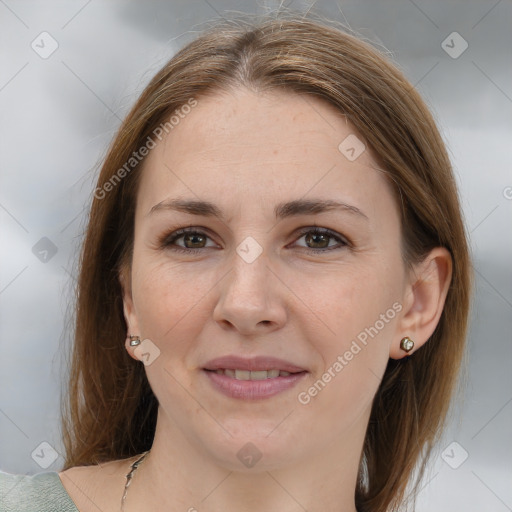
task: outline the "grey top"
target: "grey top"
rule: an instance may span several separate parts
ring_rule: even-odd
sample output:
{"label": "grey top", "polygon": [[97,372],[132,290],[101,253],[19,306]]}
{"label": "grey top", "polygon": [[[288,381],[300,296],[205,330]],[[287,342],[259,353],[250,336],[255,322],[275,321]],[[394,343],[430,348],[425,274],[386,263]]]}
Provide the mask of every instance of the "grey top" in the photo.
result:
{"label": "grey top", "polygon": [[63,486],[57,472],[51,472],[41,473],[34,475],[19,475],[7,473],[0,471],[0,512],[79,512],[76,506]]}

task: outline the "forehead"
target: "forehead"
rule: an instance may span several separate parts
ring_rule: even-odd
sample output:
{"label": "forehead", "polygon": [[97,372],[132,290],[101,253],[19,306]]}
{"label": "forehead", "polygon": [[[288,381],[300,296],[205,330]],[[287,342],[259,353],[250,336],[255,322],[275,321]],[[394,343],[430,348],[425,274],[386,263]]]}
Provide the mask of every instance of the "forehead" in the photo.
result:
{"label": "forehead", "polygon": [[389,194],[388,200],[392,201],[390,188],[369,148],[364,146],[364,140],[342,114],[329,104],[312,96],[279,91],[273,91],[265,94],[240,88],[232,92],[220,92],[204,97],[197,98],[197,105],[181,116],[167,136],[152,150],[146,159],[139,191],[138,202],[145,213],[155,204],[171,196],[195,196],[200,199],[242,207],[254,206],[312,195],[334,199],[339,196],[359,207],[374,208],[373,196]]}
{"label": "forehead", "polygon": [[261,164],[272,155],[280,155],[286,159],[299,160],[315,148],[322,149],[337,157],[339,153],[338,146],[344,134],[355,134],[354,128],[350,126],[345,117],[332,106],[316,97],[309,95],[276,90],[263,93],[240,88],[230,92],[220,91],[198,99],[196,107],[187,115],[180,122],[166,139],[165,145],[186,150],[173,154],[173,161],[178,164],[181,159],[189,159],[192,151],[198,157],[204,155],[222,157],[225,161],[229,159],[241,159],[246,160],[257,152]]}

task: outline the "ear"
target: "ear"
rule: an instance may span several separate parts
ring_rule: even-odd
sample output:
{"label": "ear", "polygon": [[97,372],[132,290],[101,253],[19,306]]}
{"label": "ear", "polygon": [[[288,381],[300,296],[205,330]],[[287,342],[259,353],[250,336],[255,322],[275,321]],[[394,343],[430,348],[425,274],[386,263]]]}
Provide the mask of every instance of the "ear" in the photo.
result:
{"label": "ear", "polygon": [[[443,310],[452,275],[452,259],[448,250],[443,247],[437,247],[430,252],[422,262],[414,266],[411,272],[405,295],[403,314],[400,320],[396,336],[390,348],[390,357],[395,360],[411,354],[426,343],[435,330]],[[414,347],[411,352],[407,353],[399,347],[401,339],[406,336],[414,340]]]}
{"label": "ear", "polygon": [[121,285],[124,315],[128,331],[126,335],[125,347],[131,357],[137,360],[139,360],[135,355],[134,351],[135,347],[130,346],[130,335],[139,335],[140,332],[134,306],[132,297],[131,274],[131,268],[125,264],[119,273],[119,280]]}

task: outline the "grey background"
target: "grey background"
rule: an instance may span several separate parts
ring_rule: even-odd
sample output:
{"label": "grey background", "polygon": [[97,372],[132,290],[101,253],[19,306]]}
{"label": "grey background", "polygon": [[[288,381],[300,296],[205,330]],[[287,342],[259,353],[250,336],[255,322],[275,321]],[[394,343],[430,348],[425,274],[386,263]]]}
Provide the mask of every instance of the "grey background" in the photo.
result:
{"label": "grey background", "polygon": [[[0,319],[0,470],[25,474],[61,468],[59,422],[60,390],[66,374],[65,354],[70,342],[68,319],[77,253],[98,166],[120,122],[152,75],[181,47],[202,30],[202,23],[218,16],[229,16],[228,10],[262,13],[277,6],[277,2],[189,1],[55,1],[39,2],[0,0]],[[512,7],[510,0],[470,1],[373,0],[369,1],[315,2],[315,11],[344,22],[369,39],[384,46],[424,97],[436,116],[454,163],[471,241],[476,282],[467,360],[467,377],[443,441],[431,464],[418,499],[418,511],[512,511],[512,339],[512,175],[511,171],[512,111],[511,29]],[[441,44],[455,30],[469,46],[457,59],[449,56]],[[41,44],[41,32],[48,31],[58,44],[57,50],[44,60],[30,45]],[[313,2],[286,2],[292,9],[307,10]],[[461,50],[461,39],[449,45]]]}

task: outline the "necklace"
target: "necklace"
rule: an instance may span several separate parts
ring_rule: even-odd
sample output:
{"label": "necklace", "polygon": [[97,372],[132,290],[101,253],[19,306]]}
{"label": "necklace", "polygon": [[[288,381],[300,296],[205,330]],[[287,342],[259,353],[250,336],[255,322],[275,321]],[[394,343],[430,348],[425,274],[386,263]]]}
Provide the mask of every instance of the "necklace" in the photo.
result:
{"label": "necklace", "polygon": [[129,472],[126,476],[126,482],[123,495],[121,501],[121,512],[124,512],[124,507],[129,486],[130,486],[133,476],[138,467],[143,461],[150,450],[148,450],[141,455],[136,461],[131,464],[131,468]]}
{"label": "necklace", "polygon": [[141,455],[136,461],[131,464],[131,468],[129,472],[126,476],[126,482],[123,495],[121,501],[121,512],[124,512],[124,508],[127,494],[128,493],[128,489],[132,480],[134,473],[150,451],[150,449]]}

